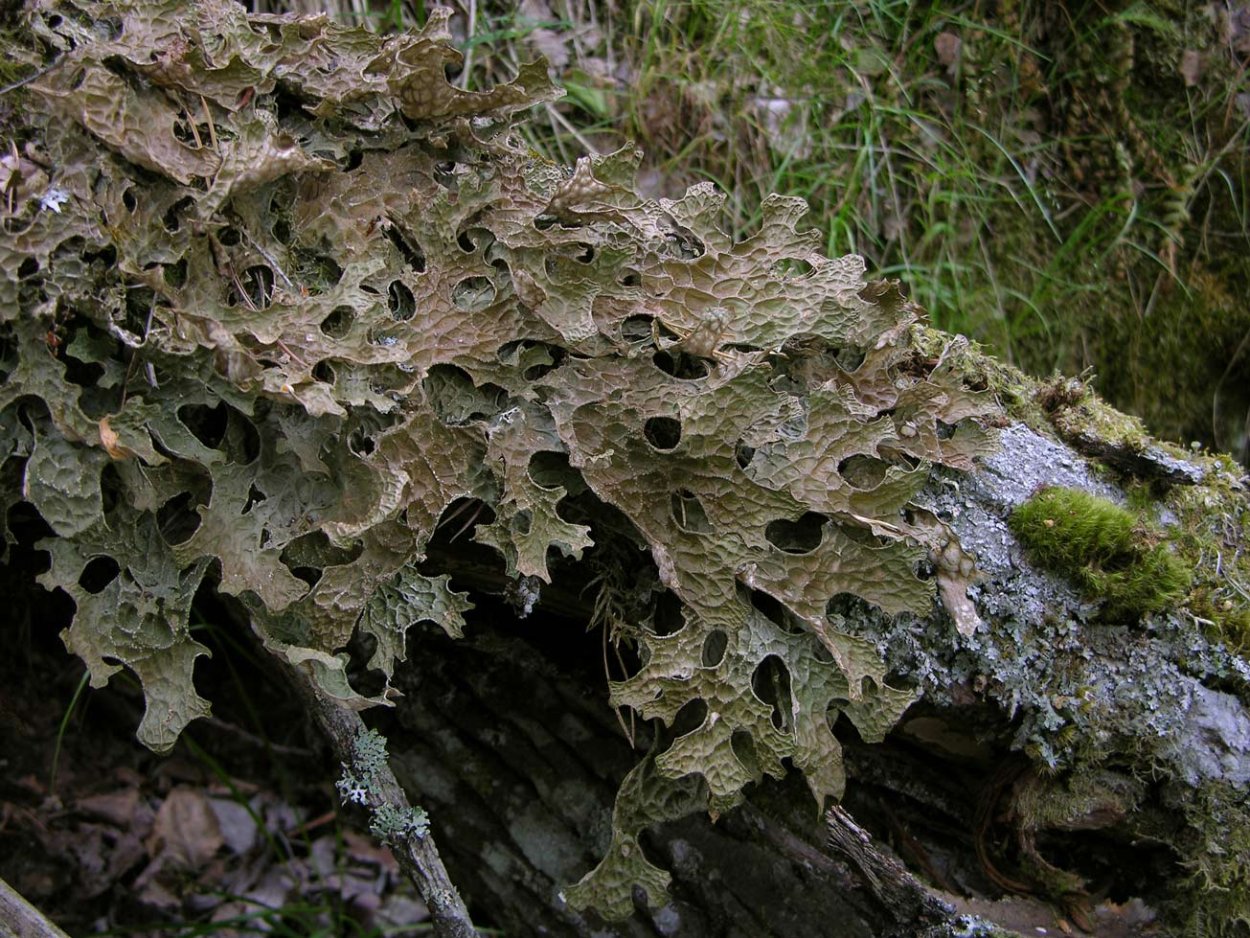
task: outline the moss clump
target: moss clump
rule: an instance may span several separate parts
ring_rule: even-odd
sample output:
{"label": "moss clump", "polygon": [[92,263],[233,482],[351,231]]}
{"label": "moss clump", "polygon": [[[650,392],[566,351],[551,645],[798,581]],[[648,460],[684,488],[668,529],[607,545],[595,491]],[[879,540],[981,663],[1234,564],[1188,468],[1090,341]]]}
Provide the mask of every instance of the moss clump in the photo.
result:
{"label": "moss clump", "polygon": [[1186,604],[1188,610],[1213,639],[1223,641],[1233,650],[1243,655],[1250,653],[1250,513],[1245,504],[1245,482],[1241,469],[1227,457],[1209,460],[1206,485],[1198,486],[1174,486],[1168,494],[1165,505],[1178,518],[1178,528],[1174,543],[1179,555],[1194,571],[1194,580]]}
{"label": "moss clump", "polygon": [[1184,866],[1190,870],[1185,889],[1177,891],[1182,907],[1179,917],[1184,923],[1184,934],[1211,936],[1215,938],[1243,938],[1250,933],[1250,811],[1229,798],[1229,792],[1216,784],[1206,784],[1196,790],[1184,809],[1189,835],[1177,844]]}
{"label": "moss clump", "polygon": [[1188,589],[1191,577],[1186,567],[1163,540],[1161,534],[1133,513],[1105,500],[1071,488],[1047,487],[1014,511],[1009,525],[1038,564],[1071,577],[1088,597],[1105,600],[1104,614],[1108,619],[1135,620],[1148,613],[1159,611],[1177,602]]}

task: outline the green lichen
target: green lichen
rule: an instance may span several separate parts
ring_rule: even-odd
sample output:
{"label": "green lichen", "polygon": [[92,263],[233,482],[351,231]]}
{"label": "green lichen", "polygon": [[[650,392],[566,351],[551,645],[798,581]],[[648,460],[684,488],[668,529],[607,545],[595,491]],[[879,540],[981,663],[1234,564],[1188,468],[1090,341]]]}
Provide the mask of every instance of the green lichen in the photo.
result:
{"label": "green lichen", "polygon": [[355,763],[361,773],[367,776],[372,776],[386,764],[387,757],[386,740],[375,729],[359,733],[355,741],[353,754]]}
{"label": "green lichen", "polygon": [[379,790],[379,774],[387,765],[387,740],[375,730],[362,730],[354,740],[352,764],[343,766],[343,772],[336,784],[343,804],[357,804],[367,808],[370,816],[370,832],[384,844],[396,844],[410,837],[421,839],[428,833],[429,821],[427,812],[421,807],[398,806],[388,802]]}
{"label": "green lichen", "polygon": [[1047,487],[1014,511],[1009,524],[1039,565],[1071,577],[1088,597],[1105,599],[1104,616],[1111,620],[1135,620],[1146,614],[1161,611],[1178,602],[1190,584],[1190,572],[1157,531],[1138,516],[1103,499],[1072,489]]}
{"label": "green lichen", "polygon": [[399,808],[390,804],[383,804],[373,811],[370,823],[370,831],[379,840],[387,844],[392,844],[411,837],[419,839],[425,837],[429,829],[429,821],[427,813],[420,807]]}

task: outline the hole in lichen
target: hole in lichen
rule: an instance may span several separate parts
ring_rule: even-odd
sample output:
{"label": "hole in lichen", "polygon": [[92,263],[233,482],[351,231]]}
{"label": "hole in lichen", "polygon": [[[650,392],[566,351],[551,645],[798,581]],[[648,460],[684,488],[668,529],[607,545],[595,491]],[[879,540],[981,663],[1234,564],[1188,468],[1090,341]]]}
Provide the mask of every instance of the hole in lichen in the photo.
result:
{"label": "hole in lichen", "polygon": [[108,587],[118,576],[120,572],[120,567],[117,561],[111,557],[94,557],[84,567],[78,580],[78,585],[87,592],[91,594],[98,594]]}
{"label": "hole in lichen", "polygon": [[232,226],[229,226],[222,229],[218,236],[218,241],[222,246],[231,247],[241,244],[242,238],[238,229]]}
{"label": "hole in lichen", "polygon": [[166,284],[176,289],[181,287],[186,283],[188,268],[187,260],[184,257],[173,264],[166,264],[162,265],[162,274]]}
{"label": "hole in lichen", "polygon": [[293,232],[289,222],[284,218],[279,218],[274,221],[271,227],[272,234],[279,243],[286,244],[290,244],[293,236]]}
{"label": "hole in lichen", "polygon": [[35,275],[39,269],[39,262],[34,258],[28,257],[23,260],[19,266],[17,274],[19,279],[27,279]]}
{"label": "hole in lichen", "polygon": [[409,321],[415,314],[415,298],[410,288],[400,280],[393,280],[388,287],[388,307],[393,318],[398,321]]}
{"label": "hole in lichen", "polygon": [[334,308],[331,312],[320,324],[320,328],[323,333],[337,339],[342,339],[349,333],[355,320],[355,311],[350,307],[343,304]]}
{"label": "hole in lichen", "polygon": [[274,274],[269,267],[262,265],[255,265],[246,269],[234,286],[234,299],[250,309],[261,310],[268,308],[273,298]]}
{"label": "hole in lichen", "polygon": [[641,285],[641,276],[639,272],[631,268],[624,271],[617,280],[621,286],[632,287]]}
{"label": "hole in lichen", "polygon": [[260,448],[259,432],[251,420],[239,410],[221,402],[211,407],[201,404],[184,405],[177,410],[177,418],[202,445],[225,453],[229,461],[246,465],[257,458]]}
{"label": "hole in lichen", "polygon": [[884,481],[888,467],[886,462],[871,456],[856,454],[841,461],[838,466],[838,472],[849,484],[858,489],[867,490],[875,488]]}
{"label": "hole in lichen", "polygon": [[281,552],[279,559],[295,576],[313,587],[320,580],[324,567],[349,564],[363,552],[359,540],[350,548],[339,547],[331,543],[327,535],[321,531],[315,531],[289,541]]}
{"label": "hole in lichen", "polygon": [[760,778],[762,773],[753,737],[749,731],[742,729],[736,729],[731,736],[731,750],[746,770],[757,782]]}
{"label": "hole in lichen", "polygon": [[304,285],[310,294],[318,295],[329,291],[341,281],[343,274],[343,269],[332,256],[297,249],[294,253],[296,262],[293,278]]}
{"label": "hole in lichen", "polygon": [[372,437],[367,434],[363,429],[356,429],[348,436],[347,443],[350,451],[359,457],[364,458],[370,455],[375,449],[375,443]]}
{"label": "hole in lichen", "polygon": [[444,188],[453,191],[458,191],[458,180],[456,176],[456,163],[451,160],[446,160],[435,163],[433,174],[434,182]]}
{"label": "hole in lichen", "polygon": [[796,521],[776,519],[768,523],[765,529],[765,538],[775,547],[784,552],[794,554],[806,554],[816,549],[823,539],[824,527],[829,520],[826,515],[808,511]]}
{"label": "hole in lichen", "polygon": [[936,423],[936,435],[939,440],[947,440],[954,436],[956,429],[955,425],[939,420]]}
{"label": "hole in lichen", "polygon": [[575,260],[584,264],[588,264],[592,263],[596,255],[593,245],[585,242],[578,242],[577,245],[579,251],[573,256]]}
{"label": "hole in lichen", "polygon": [[791,257],[781,259],[771,264],[769,268],[770,275],[776,278],[795,278],[808,275],[814,270],[813,265],[805,259]]}
{"label": "hole in lichen", "polygon": [[735,446],[735,461],[740,469],[746,470],[756,453],[756,449],[740,439]]}
{"label": "hole in lichen", "polygon": [[653,317],[645,315],[634,315],[625,319],[621,325],[621,338],[628,343],[644,342],[651,339],[653,334],[652,324]]}
{"label": "hole in lichen", "polygon": [[223,401],[212,407],[200,404],[183,405],[177,412],[178,419],[200,443],[209,448],[217,448],[225,437],[228,421],[227,406]]}
{"label": "hole in lichen", "polygon": [[788,669],[778,655],[768,655],[757,666],[752,675],[752,689],[757,697],[772,708],[771,718],[775,727],[784,732],[789,731],[792,712],[791,678]]}
{"label": "hole in lichen", "polygon": [[[786,632],[792,634],[800,634],[806,631],[794,615],[775,597],[758,589],[749,589],[749,601],[754,609],[763,615],[774,625]],[[747,588],[739,586],[740,595]]]}
{"label": "hole in lichen", "polygon": [[[461,542],[465,545],[473,545],[476,528],[480,526],[493,524],[496,517],[495,511],[480,499],[468,497],[459,497],[444,509],[434,528],[434,535],[431,539],[431,550],[445,549],[451,544]],[[496,559],[499,555],[488,548],[487,549]]]}
{"label": "hole in lichen", "polygon": [[674,377],[685,380],[695,380],[708,376],[710,369],[707,360],[675,350],[663,350],[657,352],[653,357],[653,362],[661,371]]}
{"label": "hole in lichen", "polygon": [[137,208],[137,199],[132,188],[128,188],[123,192],[122,199],[123,205],[128,212],[133,214]]}
{"label": "hole in lichen", "polygon": [[839,368],[848,373],[856,371],[863,363],[866,357],[866,353],[862,350],[857,348],[844,348],[837,350],[834,356],[835,361]]}
{"label": "hole in lichen", "polygon": [[700,698],[696,698],[685,704],[674,717],[671,729],[674,736],[682,736],[694,731],[703,725],[707,718],[708,708],[706,701]]}
{"label": "hole in lichen", "polygon": [[336,380],[336,375],[333,367],[328,359],[324,359],[316,363],[312,370],[312,375],[314,379],[322,383],[333,385]]}
{"label": "hole in lichen", "polygon": [[868,604],[860,597],[848,592],[838,592],[831,597],[826,606],[826,616],[839,616],[845,618],[855,618],[868,613]]}
{"label": "hole in lichen", "polygon": [[703,667],[710,668],[717,667],[723,659],[727,650],[728,640],[727,634],[722,629],[715,629],[708,634],[703,643],[701,658]]}
{"label": "hole in lichen", "polygon": [[164,227],[171,233],[178,231],[181,226],[181,215],[189,208],[195,204],[194,198],[190,196],[185,196],[171,205],[164,214],[162,220]]}
{"label": "hole in lichen", "polygon": [[692,260],[702,256],[706,250],[702,242],[692,234],[674,232],[666,235],[665,246],[667,253],[685,260]]}
{"label": "hole in lichen", "polygon": [[649,417],[644,424],[644,437],[656,450],[667,451],[674,449],[680,441],[682,433],[681,423],[672,417]]}
{"label": "hole in lichen", "polygon": [[384,227],[385,234],[411,268],[416,272],[423,273],[426,269],[426,258],[423,251],[418,243],[409,240],[399,226],[392,221]]}
{"label": "hole in lichen", "polygon": [[210,139],[210,126],[205,122],[197,122],[188,120],[184,115],[174,123],[173,128],[174,137],[185,146],[194,150],[202,150],[207,146]]}
{"label": "hole in lichen", "polygon": [[493,283],[486,277],[477,276],[463,279],[456,284],[451,293],[452,302],[459,309],[465,312],[477,312],[485,309],[494,302],[496,293]]}
{"label": "hole in lichen", "polygon": [[306,566],[289,567],[291,575],[304,582],[310,587],[315,587],[323,575],[323,571],[319,568]]}
{"label": "hole in lichen", "polygon": [[191,492],[182,492],[168,500],[158,508],[157,515],[158,529],[166,543],[172,546],[183,543],[191,537],[201,524],[202,518],[194,506],[198,503],[207,503],[208,498],[207,494],[197,497]]}
{"label": "hole in lichen", "polygon": [[672,591],[666,590],[656,598],[652,621],[655,634],[662,636],[672,635],[681,630],[686,624],[681,600]]}
{"label": "hole in lichen", "polygon": [[248,514],[255,505],[266,500],[268,496],[253,483],[249,487],[248,495],[241,513],[244,515]]}
{"label": "hole in lichen", "polygon": [[567,352],[561,347],[531,340],[520,340],[506,343],[499,348],[497,355],[499,361],[506,365],[522,368],[522,375],[526,380],[535,381],[557,368],[564,361]]}
{"label": "hole in lichen", "polygon": [[682,489],[672,495],[670,505],[672,517],[679,527],[686,532],[696,534],[708,534],[713,532],[713,528],[703,506],[697,497],[690,491]]}
{"label": "hole in lichen", "polygon": [[527,466],[527,473],[535,484],[544,489],[554,489],[563,486],[570,496],[585,488],[580,475],[571,467],[567,453],[551,451],[540,451],[533,454]]}

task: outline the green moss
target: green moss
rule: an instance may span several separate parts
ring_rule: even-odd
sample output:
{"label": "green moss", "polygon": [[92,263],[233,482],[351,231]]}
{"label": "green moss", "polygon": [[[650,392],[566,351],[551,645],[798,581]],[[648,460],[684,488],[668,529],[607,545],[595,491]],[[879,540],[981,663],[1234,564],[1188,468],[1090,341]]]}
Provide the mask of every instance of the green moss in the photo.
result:
{"label": "green moss", "polygon": [[1178,522],[1174,543],[1181,557],[1194,571],[1193,583],[1186,601],[1187,609],[1214,639],[1223,641],[1233,650],[1244,655],[1250,648],[1250,511],[1246,509],[1241,470],[1227,458],[1210,460],[1205,485],[1176,487],[1167,495],[1166,506],[1176,515]]}
{"label": "green moss", "polygon": [[1191,578],[1187,568],[1162,539],[1160,533],[1136,515],[1105,500],[1077,490],[1056,487],[1044,489],[1014,512],[1009,524],[1039,565],[1063,573],[1074,580],[1088,597],[1105,599],[1104,615],[1109,619],[1132,620],[1175,604],[1189,587]]}
{"label": "green moss", "polygon": [[1182,864],[1191,871],[1185,889],[1176,891],[1185,907],[1179,918],[1184,924],[1186,934],[1230,938],[1250,934],[1250,812],[1230,799],[1228,789],[1210,783],[1198,789],[1185,811],[1190,836],[1177,846],[1182,855]]}

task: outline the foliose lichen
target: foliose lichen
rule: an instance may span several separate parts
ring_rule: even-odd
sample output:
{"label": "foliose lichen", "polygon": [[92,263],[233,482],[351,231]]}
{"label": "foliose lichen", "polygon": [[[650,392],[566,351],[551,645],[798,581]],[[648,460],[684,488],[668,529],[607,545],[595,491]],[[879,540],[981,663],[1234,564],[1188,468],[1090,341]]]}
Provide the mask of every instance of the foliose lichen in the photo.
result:
{"label": "foliose lichen", "polygon": [[422,838],[428,833],[429,821],[427,812],[419,806],[399,807],[385,800],[378,788],[378,774],[387,764],[387,746],[385,738],[375,730],[361,730],[353,742],[353,757],[350,765],[345,764],[336,785],[343,803],[364,806],[369,812],[371,833],[384,843],[395,844],[409,837]]}

